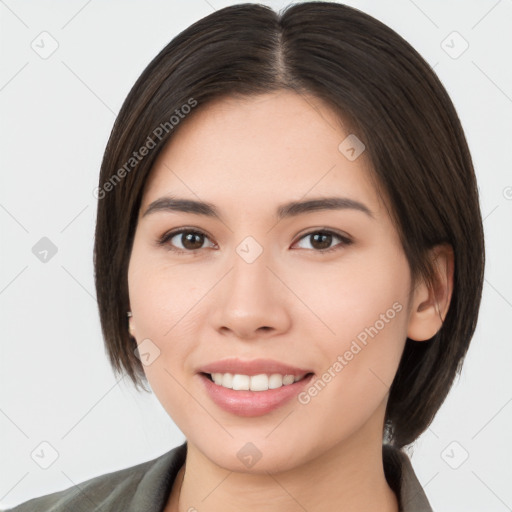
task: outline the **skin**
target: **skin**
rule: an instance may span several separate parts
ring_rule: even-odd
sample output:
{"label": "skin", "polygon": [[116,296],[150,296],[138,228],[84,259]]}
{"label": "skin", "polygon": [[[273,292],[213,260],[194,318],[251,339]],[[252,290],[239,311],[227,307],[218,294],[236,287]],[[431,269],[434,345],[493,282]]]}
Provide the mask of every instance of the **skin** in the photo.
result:
{"label": "skin", "polygon": [[[149,337],[161,353],[145,370],[151,389],[188,440],[188,457],[176,480],[165,511],[261,511],[399,511],[396,497],[385,481],[381,451],[384,416],[389,391],[407,338],[428,341],[439,329],[449,305],[453,279],[453,255],[449,247],[437,247],[431,252],[437,263],[439,283],[432,291],[422,282],[412,283],[408,263],[384,203],[372,183],[366,153],[351,162],[337,148],[348,134],[330,109],[317,98],[283,91],[242,99],[222,99],[206,105],[183,122],[154,165],[145,188],[129,266],[130,329],[138,344]],[[397,303],[403,307],[306,405],[294,400],[263,416],[246,418],[220,409],[207,395],[195,370],[201,365],[234,356],[244,359],[269,358],[314,371],[318,378],[350,347],[353,340]],[[334,196],[348,197],[367,205],[374,218],[354,209],[319,210],[276,221],[275,209],[284,202]],[[163,211],[142,215],[154,200],[169,194],[212,203],[221,211],[222,221],[191,213]],[[163,234],[179,227],[193,228],[206,234],[200,248],[174,252],[169,247],[186,250],[181,234],[160,247],[156,242]],[[251,235],[264,250],[254,262],[248,264],[235,250],[242,240]],[[335,236],[325,245],[335,250],[322,254],[323,246],[307,235],[324,229],[349,237],[353,242],[346,246]],[[244,467],[236,453],[250,440],[261,453],[261,459],[251,468]]]}

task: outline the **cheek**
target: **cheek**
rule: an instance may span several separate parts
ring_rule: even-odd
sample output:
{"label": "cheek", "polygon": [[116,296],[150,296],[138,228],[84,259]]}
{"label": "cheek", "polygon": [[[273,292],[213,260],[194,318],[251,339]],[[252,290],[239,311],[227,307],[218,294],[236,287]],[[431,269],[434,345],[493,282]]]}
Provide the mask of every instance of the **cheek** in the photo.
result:
{"label": "cheek", "polygon": [[149,365],[142,366],[153,391],[170,415],[178,421],[189,402],[190,397],[183,385],[186,385],[183,375],[192,372],[190,355],[199,349],[198,329],[204,321],[202,303],[206,293],[214,284],[211,272],[192,270],[193,265],[182,265],[170,264],[143,251],[134,246],[128,277],[130,303],[135,322],[137,342],[146,344],[159,354]]}
{"label": "cheek", "polygon": [[198,303],[205,292],[204,287],[208,284],[200,274],[187,268],[176,265],[162,264],[161,260],[157,261],[141,256],[133,255],[129,276],[129,286],[130,304],[136,321],[137,335],[163,340],[171,338],[176,332],[181,330],[194,316],[194,308]]}
{"label": "cheek", "polygon": [[336,262],[315,266],[314,273],[299,272],[295,268],[289,276],[289,281],[293,283],[298,296],[306,298],[306,305],[319,317],[330,332],[328,337],[336,343],[356,338],[360,332],[363,339],[367,328],[376,325],[378,331],[405,330],[407,324],[404,320],[410,283],[409,269],[405,256],[392,247],[387,250],[371,250],[350,254]]}
{"label": "cheek", "polygon": [[190,335],[189,329],[197,320],[194,315],[194,306],[199,300],[201,291],[186,272],[164,266],[143,254],[139,254],[135,251],[132,256],[128,275],[130,303],[136,326],[136,337],[139,347],[149,347],[149,352],[158,353],[149,364],[143,364],[143,368],[152,390],[164,408],[177,424],[182,425],[186,420],[187,403],[190,406],[190,399],[183,376],[188,355],[194,350],[193,341],[195,337]]}
{"label": "cheek", "polygon": [[[404,255],[390,248],[389,255],[384,251],[359,255],[351,260],[347,259],[340,265],[321,272],[315,272],[315,279],[302,279],[298,295],[308,297],[308,305],[320,318],[325,328],[317,332],[315,339],[327,373],[324,380],[329,382],[330,392],[324,394],[325,406],[330,399],[346,401],[346,407],[366,407],[359,399],[368,400],[377,403],[384,398],[395,375],[405,343],[407,328],[407,306],[410,278],[407,262]],[[312,321],[305,321],[301,329],[315,335],[306,323],[320,325],[311,315]],[[366,402],[371,410],[370,402]]]}

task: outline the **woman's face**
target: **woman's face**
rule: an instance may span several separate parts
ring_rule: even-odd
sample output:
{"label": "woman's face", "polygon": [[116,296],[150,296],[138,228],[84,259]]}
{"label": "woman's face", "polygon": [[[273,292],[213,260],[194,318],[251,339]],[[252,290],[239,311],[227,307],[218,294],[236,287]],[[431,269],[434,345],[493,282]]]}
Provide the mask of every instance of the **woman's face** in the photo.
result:
{"label": "woman's face", "polygon": [[[137,341],[147,377],[156,396],[189,441],[213,462],[229,470],[273,471],[290,469],[334,450],[358,450],[371,439],[380,447],[385,407],[390,385],[396,372],[408,332],[410,273],[397,233],[369,177],[368,162],[360,141],[341,129],[333,112],[316,98],[283,91],[240,100],[226,99],[210,104],[185,121],[156,161],[144,192],[128,273],[132,331]],[[178,200],[208,203],[215,215],[207,208],[179,208]],[[330,198],[332,203],[309,203]],[[251,384],[260,391],[243,390]],[[215,373],[216,384],[206,374]],[[262,360],[260,365],[242,364]]]}

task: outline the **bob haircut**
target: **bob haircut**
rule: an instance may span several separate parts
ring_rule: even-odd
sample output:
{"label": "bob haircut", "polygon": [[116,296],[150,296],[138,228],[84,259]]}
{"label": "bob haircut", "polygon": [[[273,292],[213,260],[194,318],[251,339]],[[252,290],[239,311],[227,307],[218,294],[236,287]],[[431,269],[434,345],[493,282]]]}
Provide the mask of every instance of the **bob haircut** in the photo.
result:
{"label": "bob haircut", "polygon": [[364,142],[377,191],[385,196],[391,208],[386,205],[397,230],[410,267],[413,284],[424,278],[428,286],[435,287],[435,271],[427,250],[438,244],[450,244],[454,251],[454,285],[450,306],[440,330],[429,341],[419,342],[408,339],[389,394],[382,439],[400,448],[411,443],[428,427],[446,397],[459,371],[476,327],[482,291],[485,256],[483,230],[476,180],[469,150],[457,113],[443,85],[423,58],[399,35],[376,19],[356,9],[330,2],[306,2],[287,6],[280,14],[261,4],[240,4],[223,8],[199,20],[175,37],[148,65],[130,91],[116,119],[103,158],[97,192],[98,204],[94,251],[95,281],[102,330],[109,359],[115,374],[125,371],[137,387],[147,381],[136,351],[137,344],[128,331],[127,314],[129,303],[127,272],[144,186],[156,157],[180,125],[211,100],[227,97],[243,98],[285,89],[321,98],[335,113],[344,127],[348,127]]}

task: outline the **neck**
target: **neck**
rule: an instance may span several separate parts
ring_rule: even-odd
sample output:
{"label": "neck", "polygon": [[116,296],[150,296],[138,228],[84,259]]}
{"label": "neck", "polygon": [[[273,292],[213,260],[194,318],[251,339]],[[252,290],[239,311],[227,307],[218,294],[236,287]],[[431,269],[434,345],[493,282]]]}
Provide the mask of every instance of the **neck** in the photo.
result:
{"label": "neck", "polygon": [[167,511],[172,512],[214,512],[218,511],[229,512],[236,511],[297,512],[307,510],[311,512],[330,512],[334,509],[343,512],[354,512],[364,510],[378,510],[382,512],[398,512],[399,508],[396,496],[387,483],[384,472],[382,456],[382,435],[371,438],[357,435],[330,448],[324,453],[288,471],[260,474],[228,471],[208,459],[194,444],[187,442],[188,448],[186,461],[177,476]]}

